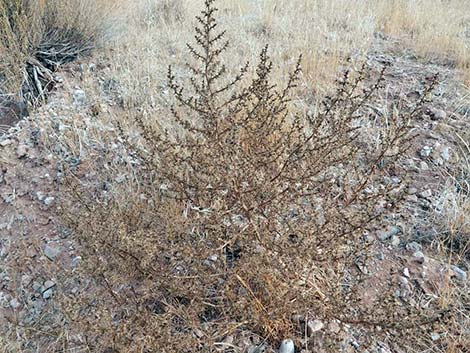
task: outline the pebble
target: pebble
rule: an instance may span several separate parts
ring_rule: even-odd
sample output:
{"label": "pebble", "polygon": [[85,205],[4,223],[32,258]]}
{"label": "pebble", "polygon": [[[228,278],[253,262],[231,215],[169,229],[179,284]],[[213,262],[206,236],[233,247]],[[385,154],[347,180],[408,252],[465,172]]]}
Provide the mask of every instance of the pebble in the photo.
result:
{"label": "pebble", "polygon": [[27,156],[28,151],[28,147],[26,145],[22,144],[19,144],[16,150],[16,155],[18,159],[20,159],[26,156]]}
{"label": "pebble", "polygon": [[425,261],[425,256],[422,251],[416,251],[413,255],[414,261],[419,262],[417,263],[423,264]]}
{"label": "pebble", "polygon": [[53,290],[54,289],[50,288],[48,289],[43,292],[42,296],[44,299],[48,299],[52,297],[53,291]]}
{"label": "pebble", "polygon": [[429,189],[426,190],[420,193],[420,196],[423,198],[430,198],[432,195],[432,191]]}
{"label": "pebble", "polygon": [[307,325],[307,332],[310,336],[317,332],[322,330],[324,327],[324,323],[321,321],[316,319],[314,320],[308,320]]}
{"label": "pebble", "polygon": [[429,170],[429,166],[428,165],[425,161],[421,161],[419,167],[422,171],[427,171]]}
{"label": "pebble", "polygon": [[294,353],[295,351],[295,349],[293,341],[290,339],[286,339],[284,340],[283,340],[279,348],[279,353]]}
{"label": "pebble", "polygon": [[467,274],[465,271],[454,265],[451,265],[451,269],[453,272],[453,273],[457,280],[464,282],[467,280]]}
{"label": "pebble", "polygon": [[408,268],[404,268],[403,273],[404,276],[408,278],[410,277],[410,273]]}
{"label": "pebble", "polygon": [[52,204],[54,202],[55,198],[51,196],[48,197],[44,199],[44,204],[48,206]]}
{"label": "pebble", "polygon": [[19,308],[21,304],[20,303],[16,298],[13,298],[9,303],[11,308],[14,309],[15,309]]}
{"label": "pebble", "polygon": [[393,235],[391,239],[391,242],[392,246],[397,247],[399,246],[401,242],[400,237],[396,236],[398,235]]}
{"label": "pebble", "polygon": [[76,89],[75,91],[74,89],[73,95],[74,103],[78,105],[84,105],[86,102],[86,95],[84,91],[80,89]]}
{"label": "pebble", "polygon": [[4,147],[11,144],[12,142],[13,141],[9,139],[5,139],[5,140],[0,141],[0,146]]}
{"label": "pebble", "polygon": [[395,226],[390,226],[392,227],[389,227],[385,230],[381,232],[380,232],[378,236],[381,241],[384,241],[401,232],[401,230],[399,227]]}
{"label": "pebble", "polygon": [[443,160],[447,162],[451,159],[450,147],[444,147],[441,152],[440,154]]}
{"label": "pebble", "polygon": [[414,242],[411,242],[406,245],[406,249],[409,251],[415,252],[420,251],[422,250],[422,246],[418,243],[413,241]]}
{"label": "pebble", "polygon": [[56,259],[57,257],[61,252],[61,250],[55,247],[49,246],[51,245],[46,245],[44,249],[44,254],[48,259],[52,260],[52,261]]}
{"label": "pebble", "polygon": [[44,285],[44,289],[46,289],[46,290],[51,288],[55,286],[56,284],[55,282],[51,280],[46,280],[48,281],[45,281]]}
{"label": "pebble", "polygon": [[429,111],[431,119],[432,120],[442,120],[446,118],[447,117],[447,113],[443,110],[441,109],[437,109],[433,108]]}
{"label": "pebble", "polygon": [[424,146],[419,152],[419,154],[422,158],[426,158],[430,156],[432,152],[432,147],[428,146]]}
{"label": "pebble", "polygon": [[431,332],[431,337],[432,341],[436,341],[440,339],[440,334],[433,332],[432,334]]}

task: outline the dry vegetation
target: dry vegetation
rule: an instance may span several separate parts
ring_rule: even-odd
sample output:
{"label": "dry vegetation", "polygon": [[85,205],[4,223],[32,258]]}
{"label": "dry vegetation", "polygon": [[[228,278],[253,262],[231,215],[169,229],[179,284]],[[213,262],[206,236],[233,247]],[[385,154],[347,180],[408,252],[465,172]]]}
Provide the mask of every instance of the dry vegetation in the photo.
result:
{"label": "dry vegetation", "polygon": [[[364,297],[364,292],[378,280],[363,268],[379,254],[369,235],[401,211],[408,185],[391,181],[402,172],[403,161],[414,138],[415,125],[438,81],[434,76],[422,82],[413,101],[398,101],[383,87],[387,66],[378,74],[362,63],[376,36],[389,36],[428,62],[441,61],[461,71],[463,85],[470,82],[470,12],[466,1],[263,0],[179,1],[47,1],[8,0],[0,3],[0,93],[38,102],[54,87],[53,73],[63,64],[99,45],[100,79],[85,71],[80,77],[92,103],[112,102],[114,109],[105,116],[99,109],[65,133],[54,133],[52,116],[45,142],[56,156],[62,176],[59,214],[64,225],[74,232],[84,261],[73,273],[57,268],[63,290],[46,320],[48,333],[27,326],[12,330],[4,343],[0,338],[0,351],[100,352],[237,352],[225,339],[236,332],[248,331],[275,348],[287,336],[308,351],[345,352],[352,336],[358,339],[361,351],[378,352],[385,346],[394,352],[463,352],[469,344],[468,291],[449,280],[432,295],[415,294],[405,299],[396,295],[397,269],[380,279],[380,295]],[[460,170],[451,171],[434,218],[425,224],[433,229],[433,243],[447,262],[463,264],[470,258],[469,137],[459,131]],[[314,340],[316,346],[308,348],[307,329],[299,317],[339,326],[342,334],[329,330]],[[442,334],[437,342],[431,336],[434,331]]]}

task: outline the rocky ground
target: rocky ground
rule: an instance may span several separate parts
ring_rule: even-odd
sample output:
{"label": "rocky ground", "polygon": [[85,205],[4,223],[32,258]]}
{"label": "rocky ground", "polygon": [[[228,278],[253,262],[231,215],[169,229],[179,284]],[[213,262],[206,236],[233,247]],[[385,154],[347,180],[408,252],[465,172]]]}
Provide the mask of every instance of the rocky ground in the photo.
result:
{"label": "rocky ground", "polygon": [[[98,106],[91,103],[90,94],[80,87],[79,74],[74,70],[79,66],[75,65],[62,74],[62,83],[58,86],[47,104],[10,128],[0,138],[0,330],[19,340],[27,336],[25,331],[35,331],[40,352],[47,352],[49,340],[56,340],[57,321],[53,325],[50,318],[56,311],[55,298],[63,291],[77,292],[69,280],[66,286],[60,274],[65,267],[73,277],[73,268],[80,263],[80,247],[66,228],[62,227],[55,206],[60,202],[61,176],[60,163],[79,163],[80,150],[74,155],[58,142],[73,129],[82,128],[104,129],[112,128],[98,118],[117,108],[112,103],[100,102]],[[374,274],[371,285],[364,289],[365,306],[369,297],[380,295],[382,276],[396,276],[396,295],[410,301],[417,295],[428,296],[430,301],[435,299],[449,279],[463,288],[470,288],[467,269],[463,263],[448,263],[437,257],[429,245],[431,228],[425,221],[440,204],[442,187],[459,162],[457,142],[454,132],[470,128],[470,101],[459,83],[457,70],[445,62],[424,62],[409,52],[401,50],[392,40],[380,39],[368,56],[369,64],[377,69],[385,63],[391,65],[386,77],[387,88],[405,100],[414,98],[416,85],[427,77],[440,72],[440,83],[426,112],[416,123],[417,138],[400,175],[396,175],[396,183],[407,178],[413,182],[407,198],[406,209],[376,233],[368,236],[378,240],[377,255],[366,264],[358,265],[358,270]],[[259,352],[260,338],[240,332],[236,337],[228,336],[220,344],[221,348],[232,347],[235,352]],[[323,330],[342,330],[333,322],[327,323],[307,319],[306,339],[319,338]],[[432,332],[432,340],[439,341],[446,332]],[[290,343],[285,341],[280,351],[284,353],[291,352]],[[353,351],[357,343],[350,334],[350,345],[344,348]],[[95,68],[88,62],[83,62],[85,69]],[[76,347],[81,339],[75,337]],[[298,318],[300,326],[304,318]],[[390,348],[383,347],[382,353]]]}

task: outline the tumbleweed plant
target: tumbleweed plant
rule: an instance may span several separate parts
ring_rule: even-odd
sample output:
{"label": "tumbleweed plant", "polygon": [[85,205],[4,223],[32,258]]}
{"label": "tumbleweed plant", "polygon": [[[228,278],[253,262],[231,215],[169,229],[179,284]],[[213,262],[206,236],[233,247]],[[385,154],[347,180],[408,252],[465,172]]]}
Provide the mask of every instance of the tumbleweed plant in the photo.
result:
{"label": "tumbleweed plant", "polygon": [[[168,69],[168,88],[175,96],[170,118],[155,117],[142,110],[131,113],[127,121],[116,121],[120,146],[118,159],[106,162],[107,150],[90,163],[103,163],[110,172],[112,163],[128,167],[129,175],[125,183],[113,182],[115,175],[103,171],[103,180],[78,181],[74,174],[80,174],[80,166],[70,169],[65,184],[72,195],[60,209],[64,219],[79,238],[85,252],[82,270],[93,278],[101,296],[84,291],[77,297],[62,299],[79,310],[69,318],[70,325],[80,331],[93,352],[151,352],[216,351],[217,342],[239,329],[249,329],[275,344],[287,336],[298,338],[303,335],[292,318],[299,315],[354,328],[362,347],[372,346],[380,340],[396,348],[411,335],[418,338],[415,345],[426,347],[429,327],[445,320],[450,308],[437,308],[418,297],[406,301],[394,295],[395,276],[385,282],[386,292],[366,303],[363,293],[370,277],[364,266],[373,255],[374,241],[367,234],[373,232],[380,221],[400,207],[406,184],[391,181],[399,168],[399,161],[412,139],[412,120],[421,110],[436,81],[433,77],[424,83],[419,98],[412,104],[392,105],[381,115],[371,108],[380,95],[386,68],[377,76],[372,75],[365,64],[358,72],[346,72],[338,81],[337,91],[310,110],[299,109],[291,99],[293,92],[301,87],[301,56],[295,63],[282,88],[270,81],[275,66],[270,59],[268,46],[262,48],[254,73],[247,62],[235,77],[228,77],[222,56],[230,45],[225,32],[218,29],[214,0],[206,0],[195,30],[195,44],[189,44],[189,82],[181,83],[173,67]],[[345,339],[339,334],[324,333],[323,350],[336,353]],[[373,120],[378,128],[371,144],[366,127]]]}

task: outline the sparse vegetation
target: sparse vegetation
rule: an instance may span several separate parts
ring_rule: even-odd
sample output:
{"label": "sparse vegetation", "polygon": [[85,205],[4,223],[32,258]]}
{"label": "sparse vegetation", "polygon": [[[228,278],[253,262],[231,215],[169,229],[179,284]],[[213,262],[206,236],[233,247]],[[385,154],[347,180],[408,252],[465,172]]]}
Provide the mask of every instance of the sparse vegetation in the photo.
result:
{"label": "sparse vegetation", "polygon": [[[470,250],[469,134],[459,130],[444,159],[438,143],[416,149],[427,129],[468,118],[465,100],[451,113],[433,108],[433,98],[446,107],[455,91],[446,92],[435,69],[417,73],[421,64],[456,70],[459,84],[467,84],[470,11],[465,1],[272,0],[256,1],[206,0],[194,27],[191,19],[203,1],[142,0],[116,3],[109,1],[4,0],[0,10],[0,92],[29,101],[39,114],[26,123],[33,128],[26,135],[0,143],[31,171],[49,163],[36,178],[12,169],[7,155],[0,160],[0,229],[9,234],[0,243],[0,257],[6,270],[0,270],[0,352],[231,352],[272,353],[286,337],[302,352],[464,352],[470,344],[469,292],[466,280]],[[92,63],[80,62],[79,74],[70,69],[54,105],[38,108],[54,85],[56,69],[90,51],[100,43]],[[52,178],[53,197],[18,186],[24,179],[36,186]],[[122,30],[118,42],[102,42],[111,17]],[[407,60],[407,70],[392,68]],[[428,171],[437,170],[446,177],[440,179]],[[432,177],[443,184],[427,186]],[[413,84],[401,87],[409,74]],[[26,207],[15,202],[29,197]],[[38,215],[27,213],[37,205]],[[417,183],[430,189],[416,190]]]}

